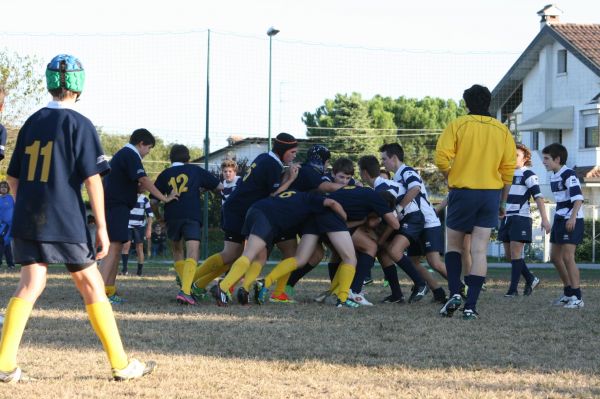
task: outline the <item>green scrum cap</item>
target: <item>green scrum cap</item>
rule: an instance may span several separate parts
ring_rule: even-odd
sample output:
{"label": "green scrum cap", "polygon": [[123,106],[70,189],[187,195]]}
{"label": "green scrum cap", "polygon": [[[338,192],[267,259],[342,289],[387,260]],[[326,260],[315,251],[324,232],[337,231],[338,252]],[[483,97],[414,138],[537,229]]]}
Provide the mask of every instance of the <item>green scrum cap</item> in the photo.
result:
{"label": "green scrum cap", "polygon": [[53,58],[47,66],[46,73],[47,89],[52,90],[61,88],[61,87],[71,91],[81,93],[83,89],[85,78],[85,73],[82,64],[76,57],[70,55],[62,54]]}

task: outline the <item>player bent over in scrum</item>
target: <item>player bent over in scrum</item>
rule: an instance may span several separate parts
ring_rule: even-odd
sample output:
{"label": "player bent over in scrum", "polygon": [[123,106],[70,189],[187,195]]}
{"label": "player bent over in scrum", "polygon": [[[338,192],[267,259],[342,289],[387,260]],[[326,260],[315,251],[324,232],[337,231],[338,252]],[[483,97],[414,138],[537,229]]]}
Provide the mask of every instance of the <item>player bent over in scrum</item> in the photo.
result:
{"label": "player bent over in scrum", "polygon": [[295,229],[313,214],[327,216],[329,208],[344,220],[346,215],[339,203],[316,193],[303,193],[289,190],[274,197],[266,198],[255,203],[248,211],[242,231],[243,236],[247,236],[247,242],[241,257],[236,260],[228,274],[216,287],[215,297],[219,306],[226,306],[230,300],[229,295],[229,288],[239,280],[252,263],[257,261],[264,265],[268,250],[272,245],[273,239],[283,232]]}

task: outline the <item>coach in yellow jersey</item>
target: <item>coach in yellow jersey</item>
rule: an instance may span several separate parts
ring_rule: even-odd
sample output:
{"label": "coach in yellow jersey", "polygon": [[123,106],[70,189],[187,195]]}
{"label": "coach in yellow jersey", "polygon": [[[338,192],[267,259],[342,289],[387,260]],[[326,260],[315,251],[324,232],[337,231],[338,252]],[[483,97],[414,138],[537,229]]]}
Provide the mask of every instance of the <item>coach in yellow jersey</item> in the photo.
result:
{"label": "coach in yellow jersey", "polygon": [[469,288],[464,308],[463,318],[469,320],[477,318],[476,303],[487,272],[487,248],[492,228],[497,226],[499,218],[503,214],[516,163],[516,149],[514,140],[508,128],[488,113],[492,94],[485,86],[475,85],[463,92],[463,98],[469,111],[468,115],[461,116],[449,124],[439,138],[436,147],[435,163],[448,180],[449,189],[447,219],[447,249],[445,260],[447,269],[450,298],[440,311],[441,316],[450,317],[461,304],[460,288],[461,256],[464,236],[468,233],[472,234],[471,248],[472,266],[470,274],[463,279]]}

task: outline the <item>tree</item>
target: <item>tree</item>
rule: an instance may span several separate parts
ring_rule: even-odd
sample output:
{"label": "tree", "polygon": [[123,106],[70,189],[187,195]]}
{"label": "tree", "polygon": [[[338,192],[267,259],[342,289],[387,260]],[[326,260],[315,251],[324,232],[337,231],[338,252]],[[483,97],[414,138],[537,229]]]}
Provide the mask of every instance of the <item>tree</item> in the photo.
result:
{"label": "tree", "polygon": [[7,92],[4,111],[0,116],[0,120],[3,124],[11,126],[18,126],[39,106],[47,93],[44,82],[44,67],[41,61],[36,57],[27,55],[23,56],[16,53],[10,53],[6,50],[0,50],[0,85],[4,86]]}

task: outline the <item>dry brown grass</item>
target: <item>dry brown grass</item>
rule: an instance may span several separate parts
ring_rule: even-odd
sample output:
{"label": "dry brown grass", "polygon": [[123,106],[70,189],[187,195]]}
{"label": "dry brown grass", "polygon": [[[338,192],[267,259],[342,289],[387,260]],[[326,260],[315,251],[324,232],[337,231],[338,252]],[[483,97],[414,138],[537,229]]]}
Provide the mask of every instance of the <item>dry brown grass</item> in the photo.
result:
{"label": "dry brown grass", "polygon": [[[155,375],[135,382],[115,383],[109,381],[109,366],[88,322],[79,297],[66,274],[60,269],[52,269],[46,291],[38,303],[25,333],[19,356],[21,366],[40,381],[16,386],[0,386],[0,398],[65,397],[73,398],[140,397],[144,398],[321,397],[333,398],[452,397],[518,398],[541,397],[561,398],[568,397],[585,398],[600,397],[599,359],[600,303],[600,272],[583,270],[585,309],[575,311],[550,307],[549,303],[559,292],[558,281],[552,271],[539,272],[544,282],[532,297],[508,300],[502,297],[506,287],[507,270],[493,271],[479,305],[481,320],[466,322],[459,318],[445,319],[437,317],[438,305],[430,304],[430,297],[415,305],[381,305],[353,310],[315,304],[309,299],[325,287],[325,270],[320,270],[298,285],[297,294],[300,304],[218,308],[212,302],[188,308],[175,304],[176,289],[171,274],[164,269],[148,268],[148,276],[142,279],[132,277],[121,279],[121,291],[129,301],[115,310],[126,347],[131,355],[158,361],[159,367]],[[17,282],[17,274],[1,274],[0,279],[0,303],[5,306]],[[367,289],[370,299],[382,298],[387,292],[379,282]]]}

